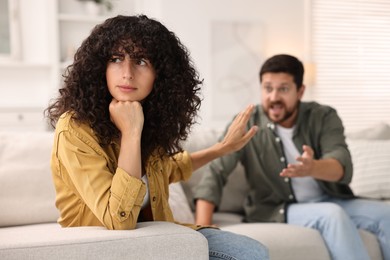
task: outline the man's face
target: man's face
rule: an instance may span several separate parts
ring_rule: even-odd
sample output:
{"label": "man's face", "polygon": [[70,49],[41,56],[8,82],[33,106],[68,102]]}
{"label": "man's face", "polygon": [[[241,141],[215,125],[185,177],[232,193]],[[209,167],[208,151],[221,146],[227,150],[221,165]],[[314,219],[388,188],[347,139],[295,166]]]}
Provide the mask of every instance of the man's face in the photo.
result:
{"label": "man's face", "polygon": [[292,127],[295,123],[298,113],[298,105],[304,93],[304,85],[298,90],[294,80],[293,76],[287,73],[275,73],[267,72],[262,75],[262,80],[261,89],[262,97],[261,97],[263,109],[271,121],[287,128]]}

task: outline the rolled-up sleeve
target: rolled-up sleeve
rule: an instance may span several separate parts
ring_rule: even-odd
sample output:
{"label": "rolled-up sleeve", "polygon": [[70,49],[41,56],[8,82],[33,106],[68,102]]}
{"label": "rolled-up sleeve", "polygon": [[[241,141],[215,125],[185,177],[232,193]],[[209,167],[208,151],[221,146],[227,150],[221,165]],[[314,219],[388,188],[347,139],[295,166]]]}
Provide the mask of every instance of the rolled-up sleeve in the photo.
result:
{"label": "rolled-up sleeve", "polygon": [[164,167],[164,171],[169,175],[169,183],[188,180],[191,176],[193,170],[192,161],[188,152],[184,151],[185,152],[178,153],[174,156],[168,159],[163,167]]}

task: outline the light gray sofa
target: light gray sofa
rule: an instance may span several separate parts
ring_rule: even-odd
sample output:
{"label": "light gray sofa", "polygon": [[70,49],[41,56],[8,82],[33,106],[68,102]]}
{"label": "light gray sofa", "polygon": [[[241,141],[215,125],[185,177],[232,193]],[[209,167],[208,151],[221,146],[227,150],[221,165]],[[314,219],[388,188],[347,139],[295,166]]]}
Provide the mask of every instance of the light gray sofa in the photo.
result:
{"label": "light gray sofa", "polygon": [[[121,231],[113,231],[98,227],[61,228],[56,222],[58,212],[54,205],[55,194],[51,178],[49,163],[53,134],[49,132],[0,132],[0,259],[151,259],[208,259],[207,241],[201,234],[186,227],[164,222],[141,222],[135,230]],[[265,223],[247,224],[241,223],[242,215],[242,204],[246,190],[242,167],[238,166],[225,189],[219,212],[215,214],[214,223],[226,230],[247,235],[259,240],[269,248],[271,259],[317,259],[330,259],[322,238],[317,231],[305,228],[273,223]],[[373,130],[352,137],[350,144],[354,162],[357,166],[357,177],[353,187],[359,193],[374,197],[390,198],[390,175],[382,172],[390,173],[390,137],[385,140],[375,140],[383,135],[383,130],[376,134]],[[203,167],[194,173],[193,177],[186,183],[170,185],[170,202],[175,219],[182,222],[193,222],[192,190],[207,167]],[[184,146],[191,152],[215,143],[221,132],[211,129],[203,129],[193,133]],[[362,232],[362,236],[373,260],[382,260],[381,253],[376,238],[368,232]],[[371,181],[368,186],[365,182],[366,178],[378,180],[378,185]],[[375,165],[375,171],[370,171],[370,165]],[[362,139],[362,135],[371,140]],[[374,172],[367,176],[366,172]],[[360,166],[360,161],[366,162]]]}

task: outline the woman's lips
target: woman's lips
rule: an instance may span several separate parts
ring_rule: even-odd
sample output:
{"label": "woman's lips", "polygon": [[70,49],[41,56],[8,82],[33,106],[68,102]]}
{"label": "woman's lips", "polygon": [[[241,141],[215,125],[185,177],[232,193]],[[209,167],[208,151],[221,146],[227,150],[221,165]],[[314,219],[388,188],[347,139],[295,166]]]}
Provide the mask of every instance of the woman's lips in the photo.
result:
{"label": "woman's lips", "polygon": [[124,92],[132,92],[136,90],[137,89],[131,86],[118,86],[121,91]]}

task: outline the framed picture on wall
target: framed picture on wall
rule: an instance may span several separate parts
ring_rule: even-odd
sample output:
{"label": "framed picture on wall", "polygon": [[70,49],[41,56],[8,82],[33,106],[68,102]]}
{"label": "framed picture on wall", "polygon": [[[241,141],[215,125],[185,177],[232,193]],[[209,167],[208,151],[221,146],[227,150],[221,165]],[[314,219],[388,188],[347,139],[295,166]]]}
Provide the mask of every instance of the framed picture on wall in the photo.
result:
{"label": "framed picture on wall", "polygon": [[212,69],[213,105],[213,118],[225,121],[230,120],[232,116],[240,111],[251,103],[255,104],[259,102],[260,96],[260,90],[258,73],[262,60],[263,38],[263,25],[258,21],[212,21],[211,25],[212,39],[211,37],[212,44],[211,65]]}

